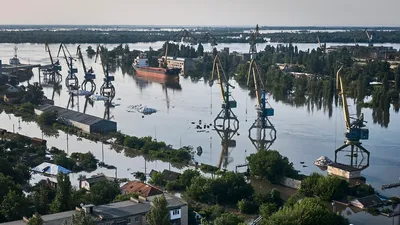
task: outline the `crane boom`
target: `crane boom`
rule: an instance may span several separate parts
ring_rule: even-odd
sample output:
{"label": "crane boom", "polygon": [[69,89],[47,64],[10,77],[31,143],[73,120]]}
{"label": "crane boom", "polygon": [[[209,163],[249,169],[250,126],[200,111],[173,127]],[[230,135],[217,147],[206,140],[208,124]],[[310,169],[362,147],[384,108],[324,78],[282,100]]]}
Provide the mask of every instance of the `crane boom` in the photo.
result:
{"label": "crane boom", "polygon": [[46,43],[45,46],[45,51],[48,52],[50,59],[52,65],[54,65],[54,63],[51,53],[48,43]]}
{"label": "crane boom", "polygon": [[[341,91],[340,92],[342,100],[344,117],[346,128],[349,131],[351,128],[350,118],[349,113],[346,96],[344,87],[343,80],[341,72],[343,68],[343,66],[341,66],[339,70],[337,72],[337,76],[336,78],[338,82],[337,81],[337,86],[336,88]],[[340,87],[338,86],[339,84],[340,86]]]}
{"label": "crane boom", "polygon": [[[72,67],[71,66],[70,64],[70,60],[68,60],[68,58],[72,58],[72,57],[68,49],[65,45],[66,44],[61,43],[58,51],[57,57],[59,57],[59,56],[62,49],[63,53],[65,59],[67,63],[68,68]],[[68,53],[68,57],[67,55],[66,53]]]}
{"label": "crane boom", "polygon": [[87,71],[85,63],[83,57],[81,50],[80,44],[79,46],[78,44],[77,50],[77,54],[80,60],[81,60],[85,75],[87,74]]}
{"label": "crane boom", "polygon": [[319,44],[319,48],[322,49],[321,43],[319,37],[320,36],[317,36],[318,44]]}

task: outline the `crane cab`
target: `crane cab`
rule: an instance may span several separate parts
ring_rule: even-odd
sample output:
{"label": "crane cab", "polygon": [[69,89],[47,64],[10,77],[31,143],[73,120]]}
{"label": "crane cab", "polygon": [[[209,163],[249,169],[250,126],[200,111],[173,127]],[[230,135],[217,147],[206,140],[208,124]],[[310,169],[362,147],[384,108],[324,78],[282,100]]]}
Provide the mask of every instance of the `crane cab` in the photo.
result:
{"label": "crane cab", "polygon": [[53,67],[53,71],[62,71],[62,69],[61,65],[54,65]]}
{"label": "crane cab", "polygon": [[227,103],[229,104],[225,103],[222,104],[222,108],[223,108],[227,107],[232,109],[233,108],[237,108],[237,101],[233,100],[231,100]]}
{"label": "crane cab", "polygon": [[94,80],[96,76],[95,74],[91,73],[86,73],[84,78],[86,79],[84,80]]}
{"label": "crane cab", "polygon": [[104,78],[104,82],[111,82],[115,80],[114,76],[108,76]]}
{"label": "crane cab", "polygon": [[267,108],[263,110],[263,112],[262,116],[265,117],[274,116],[274,109],[272,108]]}
{"label": "crane cab", "polygon": [[356,141],[361,140],[368,140],[369,138],[369,130],[366,128],[352,128],[347,132],[346,131],[345,135],[348,140],[352,140]]}
{"label": "crane cab", "polygon": [[77,68],[73,68],[69,70],[68,73],[73,74],[74,74],[78,73],[78,69]]}

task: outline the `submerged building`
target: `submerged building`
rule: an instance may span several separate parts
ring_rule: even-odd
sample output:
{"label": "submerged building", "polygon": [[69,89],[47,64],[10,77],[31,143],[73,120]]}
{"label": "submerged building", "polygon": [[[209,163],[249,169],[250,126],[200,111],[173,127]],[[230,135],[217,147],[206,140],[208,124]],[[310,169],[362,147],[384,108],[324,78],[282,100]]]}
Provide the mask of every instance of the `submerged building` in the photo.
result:
{"label": "submerged building", "polygon": [[39,115],[45,112],[57,112],[58,118],[59,121],[67,125],[76,127],[87,133],[102,133],[117,132],[117,123],[113,121],[109,121],[95,116],[86,114],[79,112],[67,109],[57,106],[46,104],[40,106],[35,109],[35,114]]}

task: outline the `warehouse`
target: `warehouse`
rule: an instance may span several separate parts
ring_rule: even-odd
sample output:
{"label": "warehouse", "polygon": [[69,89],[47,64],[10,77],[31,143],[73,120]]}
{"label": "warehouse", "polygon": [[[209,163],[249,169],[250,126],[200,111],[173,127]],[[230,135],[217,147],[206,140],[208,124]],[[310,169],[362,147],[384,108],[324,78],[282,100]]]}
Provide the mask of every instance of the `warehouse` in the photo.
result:
{"label": "warehouse", "polygon": [[100,133],[117,132],[117,123],[113,121],[108,121],[98,117],[91,115],[86,114],[71,110],[56,106],[46,104],[39,107],[35,109],[35,112],[38,116],[44,112],[48,112],[57,111],[58,115],[58,120],[64,124],[76,127],[88,133]]}

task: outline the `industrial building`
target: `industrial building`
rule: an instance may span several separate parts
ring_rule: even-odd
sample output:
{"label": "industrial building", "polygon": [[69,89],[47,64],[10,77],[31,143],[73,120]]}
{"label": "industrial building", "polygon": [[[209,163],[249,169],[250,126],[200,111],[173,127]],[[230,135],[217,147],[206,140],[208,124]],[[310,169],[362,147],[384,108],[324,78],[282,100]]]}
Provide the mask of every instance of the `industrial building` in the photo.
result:
{"label": "industrial building", "polygon": [[[138,199],[131,198],[131,200],[95,206],[96,205],[83,205],[73,210],[54,214],[44,215],[41,217],[46,225],[58,225],[63,224],[72,225],[72,217],[76,211],[82,211],[87,215],[91,216],[95,223],[101,225],[130,225],[128,224],[143,225],[148,224],[146,220],[146,215],[150,210],[152,203],[156,197],[165,196],[168,204],[167,206],[170,213],[169,218],[172,225],[188,225],[188,204],[175,196],[167,194],[162,194],[160,195],[144,198],[139,197]],[[24,217],[22,220],[5,223],[3,225],[25,225],[29,222],[29,218]]]}
{"label": "industrial building", "polygon": [[[187,74],[189,71],[194,69],[194,67],[195,59],[191,58],[186,58],[172,57],[168,56],[167,59],[167,64],[168,68],[181,68],[181,74]],[[160,66],[164,60],[165,57],[163,55],[163,57],[159,59],[159,60]]]}
{"label": "industrial building", "polygon": [[113,121],[104,120],[104,119],[94,116],[71,110],[56,106],[47,104],[39,106],[35,110],[35,112],[38,116],[44,112],[52,112],[56,111],[58,115],[58,120],[63,123],[67,125],[76,127],[87,133],[102,133],[117,132],[117,123]]}

